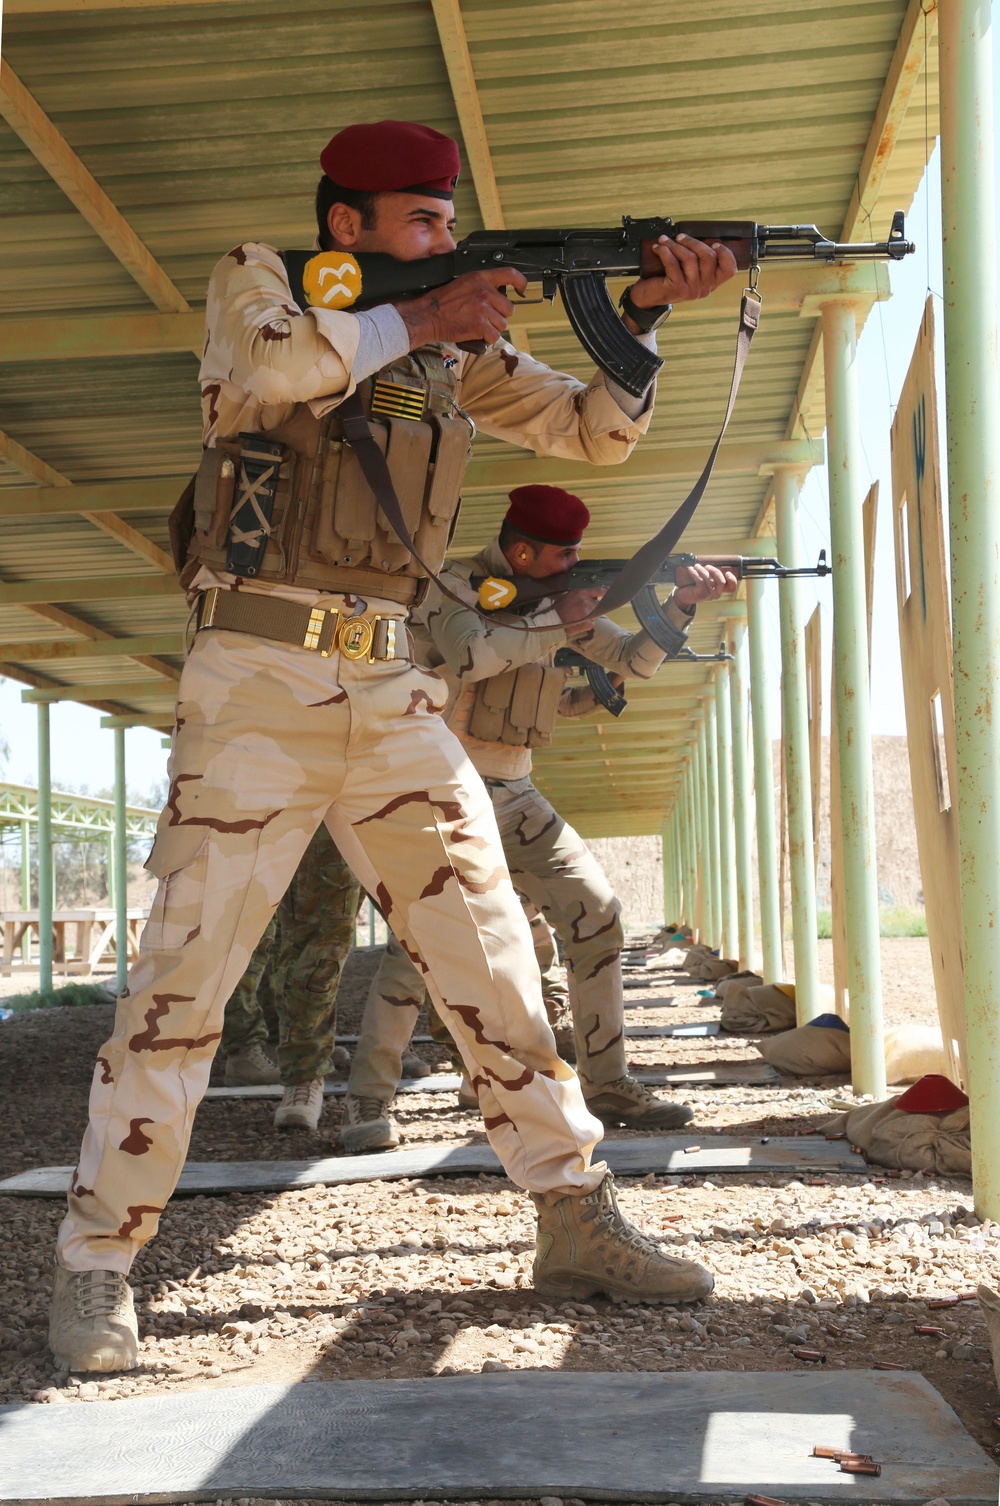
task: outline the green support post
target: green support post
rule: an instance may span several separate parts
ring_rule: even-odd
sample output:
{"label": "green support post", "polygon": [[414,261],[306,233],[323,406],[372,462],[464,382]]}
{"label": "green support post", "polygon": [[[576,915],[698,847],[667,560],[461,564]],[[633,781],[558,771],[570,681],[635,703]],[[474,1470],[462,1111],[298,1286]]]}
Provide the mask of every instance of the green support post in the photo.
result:
{"label": "green support post", "polygon": [[698,728],[697,763],[697,795],[700,813],[698,854],[701,885],[704,936],[702,943],[713,950],[716,945],[716,915],[714,901],[713,857],[707,745],[707,719],[704,710]]}
{"label": "green support post", "polygon": [[116,918],[115,923],[116,986],[119,996],[124,992],[128,970],[128,924],[127,839],[126,806],[125,727],[115,727],[114,732],[114,797],[115,803],[113,845],[113,864]]}
{"label": "green support post", "polygon": [[951,784],[956,796],[961,864],[962,919],[973,1174],[976,1213],[983,1219],[1000,1220],[1000,927],[1000,773],[995,715],[1000,671],[1000,437],[996,418],[1000,408],[996,339],[997,333],[991,8],[986,0],[944,0],[938,11],[944,271],[944,317],[957,761]]}
{"label": "green support post", "polygon": [[40,989],[43,993],[51,991],[53,978],[53,897],[54,871],[52,836],[50,725],[50,710],[48,704],[37,705],[38,729],[38,888]]}
{"label": "green support post", "polygon": [[720,774],[718,762],[718,737],[714,688],[705,695],[705,743],[709,833],[709,858],[711,866],[712,905],[714,925],[712,946],[722,951],[724,922],[721,847],[720,800],[719,792]]}
{"label": "green support post", "polygon": [[739,942],[736,885],[735,839],[733,815],[733,739],[729,682],[729,666],[724,663],[718,666],[715,675],[720,863],[722,931],[721,938],[722,955],[727,958],[737,959],[740,948]]}
{"label": "green support post", "polygon": [[[871,739],[867,623],[862,508],[864,492],[857,391],[857,337],[855,307],[846,300],[824,301],[822,315],[827,426],[833,608],[833,666],[837,722],[848,983],[850,1006],[852,1077],[854,1092],[886,1098],[877,874],[875,855],[875,809]],[[812,837],[810,832],[807,847],[812,864]]]}
{"label": "green support post", "polygon": [[[21,824],[21,883],[22,909],[27,910],[31,909],[31,862],[30,839],[30,823],[25,819]],[[31,965],[31,929],[26,927],[21,944],[22,965],[27,966]]]}
{"label": "green support post", "polygon": [[778,887],[778,867],[769,682],[764,605],[765,581],[749,579],[746,584],[750,654],[750,683],[753,741],[754,781],[758,858],[758,884],[761,926],[763,976],[767,982],[782,982],[784,977],[782,957],[780,910]]}
{"label": "green support post", "polygon": [[685,922],[694,932],[697,928],[697,902],[698,886],[697,833],[694,794],[694,750],[690,748],[684,778],[685,840]]}
{"label": "green support post", "polygon": [[748,694],[745,639],[746,633],[745,617],[731,619],[727,625],[727,647],[732,656],[729,674],[732,732],[735,863],[740,969],[749,969],[755,965],[755,950],[752,871],[753,828],[748,715]]}
{"label": "green support post", "polygon": [[676,906],[674,887],[674,852],[676,833],[674,819],[670,817],[661,831],[661,854],[663,897],[662,912],[664,925],[675,916]]}
{"label": "green support post", "polygon": [[[819,977],[811,786],[803,604],[800,579],[783,579],[778,586],[781,636],[783,734],[797,1024],[803,1025],[822,1012]],[[774,485],[778,555],[784,565],[799,567],[803,562],[798,516],[799,476],[792,468],[777,467]]]}

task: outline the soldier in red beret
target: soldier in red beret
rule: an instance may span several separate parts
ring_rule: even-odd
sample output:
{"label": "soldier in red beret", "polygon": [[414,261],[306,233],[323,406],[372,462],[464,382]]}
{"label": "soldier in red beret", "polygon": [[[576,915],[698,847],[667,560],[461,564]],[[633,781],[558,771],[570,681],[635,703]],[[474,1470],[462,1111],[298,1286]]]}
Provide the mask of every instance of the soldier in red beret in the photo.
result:
{"label": "soldier in red beret", "polygon": [[[49,1341],[59,1362],[77,1371],[127,1369],[137,1362],[138,1334],[127,1274],[176,1185],[221,1030],[224,1007],[319,822],[324,821],[352,870],[379,900],[398,939],[429,969],[428,982],[476,1086],[493,1147],[512,1176],[567,1232],[536,1268],[541,1290],[572,1296],[604,1290],[642,1302],[697,1299],[713,1280],[694,1263],[668,1259],[620,1218],[606,1167],[590,1159],[602,1126],[587,1110],[576,1074],[559,1059],[544,1015],[528,925],[510,882],[489,795],[441,716],[445,685],[413,663],[405,619],[446,555],[474,426],[547,455],[608,465],[625,459],[650,422],[652,394],[634,400],[599,373],[587,384],[538,363],[500,338],[514,309],[501,287],[525,282],[512,270],[467,274],[430,294],[354,313],[330,299],[363,250],[411,261],[453,248],[457,144],[420,124],[384,121],[340,131],[324,150],[317,200],[320,258],[314,302],[296,299],[282,252],[261,242],[238,244],[219,261],[209,281],[201,378],[204,457],[173,518],[172,538],[197,632],[180,681],[169,794],[148,865],[160,882],[139,955],[93,1078],[90,1119],[59,1237]],[[731,254],[690,240],[657,246],[662,271],[631,288],[629,328],[652,327],[666,303],[705,296],[736,271]],[[422,565],[390,526],[359,458],[380,449]],[[457,347],[486,341],[485,355]]]}
{"label": "soldier in red beret", "polygon": [[[486,623],[477,611],[472,577],[516,575],[545,580],[575,566],[590,513],[582,499],[553,485],[529,485],[514,489],[498,536],[473,558],[449,560],[440,578],[451,596],[434,587],[410,616],[418,658],[447,681],[449,696],[444,716],[489,790],[515,890],[550,922],[560,941],[567,966],[576,1065],[588,1110],[606,1125],[656,1131],[677,1128],[692,1120],[690,1108],[659,1096],[629,1073],[625,1051],[621,908],[607,879],[579,836],[531,783],[532,749],[548,745],[558,716],[580,717],[598,706],[590,687],[565,688],[566,672],[553,664],[557,650],[570,641],[587,657],[618,677],[650,678],[667,656],[643,629],[631,634],[606,617],[592,618],[601,590],[574,590],[538,604],[518,619],[499,611]],[[340,1142],[347,1153],[392,1148],[401,1138],[389,1110],[424,991],[424,981],[398,942],[391,940],[370,991],[348,1086]],[[736,589],[736,577],[712,566],[692,567],[692,582],[674,589],[664,608],[672,644],[671,657],[684,645],[697,603]],[[525,633],[522,623],[543,631]]]}

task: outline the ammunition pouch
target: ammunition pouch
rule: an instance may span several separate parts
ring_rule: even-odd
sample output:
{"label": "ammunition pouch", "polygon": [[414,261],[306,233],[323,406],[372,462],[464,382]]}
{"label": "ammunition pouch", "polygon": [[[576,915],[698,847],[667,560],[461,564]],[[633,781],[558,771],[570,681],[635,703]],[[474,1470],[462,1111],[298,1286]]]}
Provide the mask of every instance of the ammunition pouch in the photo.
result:
{"label": "ammunition pouch", "polygon": [[[299,405],[285,423],[264,433],[243,433],[206,451],[193,484],[175,510],[178,545],[189,530],[182,580],[187,585],[201,565],[260,582],[331,592],[378,596],[409,605],[422,596],[426,574],[386,520],[351,446],[345,444],[339,410],[317,419],[306,405]],[[422,560],[435,572],[443,564],[457,519],[461,485],[470,450],[471,426],[455,409],[456,377],[438,347],[428,347],[392,364],[358,389],[376,444],[384,453],[404,520]]]}
{"label": "ammunition pouch", "polygon": [[478,682],[467,730],[472,737],[482,741],[534,748],[546,746],[550,742],[557,718],[559,702],[565,683],[565,674],[561,670],[535,663],[522,666]]}

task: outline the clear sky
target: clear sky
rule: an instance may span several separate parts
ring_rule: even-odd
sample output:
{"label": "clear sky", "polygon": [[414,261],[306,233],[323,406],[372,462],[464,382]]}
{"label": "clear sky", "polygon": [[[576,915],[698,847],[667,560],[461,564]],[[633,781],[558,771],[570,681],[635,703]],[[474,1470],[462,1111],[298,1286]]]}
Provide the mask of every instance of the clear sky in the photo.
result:
{"label": "clear sky", "polygon": [[[891,478],[889,431],[895,401],[901,390],[916,339],[928,288],[940,295],[942,284],[939,154],[936,150],[908,217],[907,235],[918,243],[917,254],[888,269],[893,296],[872,310],[859,345],[860,406],[863,450],[868,472],[864,482],[881,481],[873,620],[872,725],[873,733],[903,735],[905,728],[899,654],[890,512]],[[70,703],[51,708],[52,774],[55,787],[97,791],[109,787],[112,777],[112,733],[100,730],[98,712]],[[21,703],[21,685],[0,679],[0,739],[9,749],[6,758],[0,746],[0,778],[27,784],[37,782],[36,709]],[[159,734],[136,728],[127,734],[127,780],[131,798],[142,798],[164,783],[167,757]],[[802,493],[802,530],[806,557],[813,561],[822,547],[829,547],[828,501],[824,466],[812,470]],[[829,713],[829,667],[832,618],[830,582],[805,582],[808,613],[818,599],[823,605],[825,731]],[[777,590],[768,592],[769,643],[775,699],[780,671]],[[994,28],[994,63],[997,76],[998,32]],[[669,358],[669,326],[663,352]],[[776,698],[772,725],[779,725]]]}

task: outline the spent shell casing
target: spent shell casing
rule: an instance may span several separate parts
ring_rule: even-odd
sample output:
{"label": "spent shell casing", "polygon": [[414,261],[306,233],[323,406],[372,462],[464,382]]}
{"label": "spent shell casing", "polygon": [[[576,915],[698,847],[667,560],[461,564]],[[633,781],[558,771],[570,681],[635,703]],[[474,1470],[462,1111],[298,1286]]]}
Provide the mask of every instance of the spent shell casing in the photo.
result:
{"label": "spent shell casing", "polygon": [[946,1297],[928,1299],[926,1303],[928,1310],[937,1310],[949,1308],[956,1306],[960,1300],[958,1296],[948,1296]]}
{"label": "spent shell casing", "polygon": [[908,1367],[895,1362],[881,1360],[874,1362],[873,1368],[877,1370],[888,1371],[902,1371]]}
{"label": "spent shell casing", "polygon": [[750,1494],[745,1499],[745,1506],[789,1506],[785,1501],[760,1494]]}
{"label": "spent shell casing", "polygon": [[814,1445],[812,1452],[812,1457],[834,1460],[839,1460],[845,1452],[843,1448],[830,1446],[818,1445]]}
{"label": "spent shell casing", "polygon": [[791,1352],[793,1356],[805,1361],[816,1363],[825,1363],[826,1357],[821,1351],[805,1348],[794,1348]]}
{"label": "spent shell casing", "polygon": [[839,1462],[853,1464],[871,1464],[875,1462],[872,1455],[867,1454],[853,1453],[849,1451],[842,1451],[839,1456]]}
{"label": "spent shell casing", "polygon": [[996,1415],[991,1419],[992,1423],[992,1426],[1000,1431],[1000,1415]]}
{"label": "spent shell casing", "polygon": [[919,1325],[914,1325],[914,1334],[924,1336],[946,1336],[946,1331],[939,1326],[931,1325]]}
{"label": "spent shell casing", "polygon": [[845,1473],[872,1476],[881,1476],[881,1465],[871,1460],[860,1460],[856,1461],[844,1459],[840,1460],[840,1471]]}

